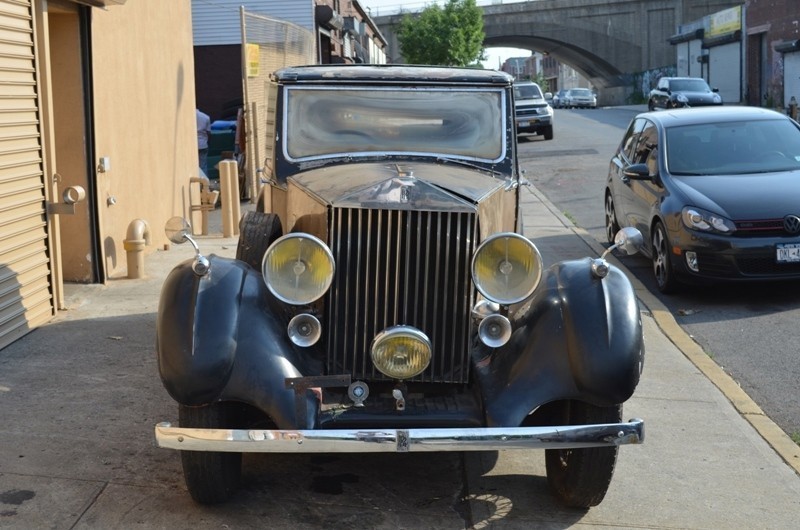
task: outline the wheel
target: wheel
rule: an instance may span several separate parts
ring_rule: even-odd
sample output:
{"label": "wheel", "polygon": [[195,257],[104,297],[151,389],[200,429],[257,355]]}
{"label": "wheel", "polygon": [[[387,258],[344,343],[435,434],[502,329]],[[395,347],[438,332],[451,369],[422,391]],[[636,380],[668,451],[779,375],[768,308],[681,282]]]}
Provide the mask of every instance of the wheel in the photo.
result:
{"label": "wheel", "polygon": [[675,275],[670,258],[670,244],[667,238],[665,229],[661,223],[657,222],[652,231],[652,260],[654,273],[659,291],[665,294],[671,293],[677,291],[678,282]]}
{"label": "wheel", "polygon": [[[587,508],[598,505],[603,499],[609,487],[613,474],[618,450],[618,446],[580,449],[549,449],[545,451],[545,460],[548,482],[553,493],[565,506],[578,508]],[[595,406],[579,401],[567,401],[564,406],[564,419],[571,425],[602,423],[616,423],[621,421],[622,405],[606,407]]]}
{"label": "wheel", "polygon": [[[195,451],[180,451],[185,483],[193,500],[201,504],[216,504],[228,500],[238,488],[240,482],[242,453]],[[191,407],[179,405],[179,426],[186,428],[229,428],[234,426],[236,416],[234,403],[216,403],[200,407]]]}
{"label": "wheel", "polygon": [[237,245],[236,258],[247,263],[255,269],[260,270],[263,256],[269,246],[283,234],[280,219],[276,214],[253,211],[248,211],[242,217],[239,224],[240,232],[239,240]]}
{"label": "wheel", "polygon": [[652,99],[648,101],[648,110],[651,111],[651,112],[655,110],[655,106],[653,101]]}
{"label": "wheel", "polygon": [[554,136],[553,131],[553,126],[551,125],[544,129],[544,131],[543,135],[545,140],[552,140]]}
{"label": "wheel", "polygon": [[605,224],[607,241],[613,245],[615,236],[620,229],[620,227],[616,219],[615,210],[612,196],[610,192],[607,191],[605,203]]}

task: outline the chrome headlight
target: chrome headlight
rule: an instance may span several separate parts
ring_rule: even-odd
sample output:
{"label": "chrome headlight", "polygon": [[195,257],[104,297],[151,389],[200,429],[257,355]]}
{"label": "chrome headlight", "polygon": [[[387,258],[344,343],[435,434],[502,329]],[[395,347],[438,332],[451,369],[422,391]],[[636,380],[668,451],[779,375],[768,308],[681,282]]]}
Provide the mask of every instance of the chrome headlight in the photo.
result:
{"label": "chrome headlight", "polygon": [[413,377],[423,372],[429,366],[432,350],[430,341],[424,333],[412,327],[402,325],[388,328],[376,336],[372,343],[371,350],[371,356],[374,366],[382,373],[389,377],[402,380]]}
{"label": "chrome headlight", "polygon": [[695,207],[683,207],[681,217],[685,226],[690,229],[727,234],[733,233],[736,228],[734,223],[730,220],[714,213]]}
{"label": "chrome headlight", "polygon": [[301,233],[290,233],[276,240],[267,250],[262,261],[262,274],[267,287],[281,301],[295,305],[303,305],[311,303],[325,294],[332,282],[334,270],[334,260],[330,249],[320,240],[312,235]]}
{"label": "chrome headlight", "polygon": [[542,260],[538,250],[530,240],[516,233],[499,233],[488,238],[479,246],[472,260],[472,279],[477,288],[486,298],[499,304],[508,305],[523,301],[533,293],[541,279],[542,271]]}

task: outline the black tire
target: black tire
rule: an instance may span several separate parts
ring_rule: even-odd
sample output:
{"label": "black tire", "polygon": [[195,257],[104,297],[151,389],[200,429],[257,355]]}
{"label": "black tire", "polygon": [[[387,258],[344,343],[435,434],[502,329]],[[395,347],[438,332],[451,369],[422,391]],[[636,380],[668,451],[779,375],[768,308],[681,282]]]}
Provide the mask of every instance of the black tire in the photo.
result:
{"label": "black tire", "polygon": [[[199,504],[217,504],[227,501],[238,489],[241,479],[242,453],[195,451],[180,451],[185,482],[192,499]],[[228,403],[215,403],[210,405],[199,407],[190,407],[179,405],[179,426],[186,428],[234,428],[236,404]]]}
{"label": "black tire", "polygon": [[[553,493],[561,503],[569,507],[580,508],[587,508],[598,505],[603,499],[611,482],[615,466],[618,446],[581,449],[549,449],[545,451],[545,459],[548,482]],[[579,401],[567,401],[564,406],[564,417],[569,424],[576,425],[598,423],[616,423],[621,421],[622,405],[606,407],[595,406]]]}
{"label": "black tire", "polygon": [[242,217],[239,224],[240,232],[239,240],[237,245],[236,258],[248,264],[257,270],[261,270],[261,264],[264,254],[270,245],[282,235],[282,228],[280,219],[276,214],[253,211],[248,211]]}
{"label": "black tire", "polygon": [[654,275],[659,291],[665,294],[675,293],[678,289],[679,283],[673,268],[670,255],[671,251],[671,246],[667,237],[666,232],[662,223],[656,222],[651,232],[652,254],[652,260]]}
{"label": "black tire", "polygon": [[554,136],[553,131],[553,127],[552,125],[545,128],[544,131],[543,135],[545,140],[552,140]]}
{"label": "black tire", "polygon": [[655,108],[653,100],[652,99],[648,101],[648,110],[652,112],[653,110],[654,112]]}
{"label": "black tire", "polygon": [[614,245],[614,238],[616,234],[620,229],[619,225],[616,218],[614,203],[610,192],[606,192],[605,209],[605,219],[606,235],[608,243]]}

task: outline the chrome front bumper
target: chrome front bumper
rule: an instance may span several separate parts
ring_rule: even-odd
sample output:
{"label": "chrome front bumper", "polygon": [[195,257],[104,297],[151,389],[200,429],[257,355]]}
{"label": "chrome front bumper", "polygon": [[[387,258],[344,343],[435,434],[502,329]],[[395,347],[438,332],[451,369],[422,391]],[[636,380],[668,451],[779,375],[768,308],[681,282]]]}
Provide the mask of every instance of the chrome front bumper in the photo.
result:
{"label": "chrome front bumper", "polygon": [[156,443],[159,447],[182,450],[226,452],[301,453],[411,452],[470,451],[521,449],[563,449],[600,447],[642,443],[644,439],[644,421],[632,418],[628,423],[566,426],[504,428],[426,429],[389,430],[385,429],[337,430],[265,430],[176,428],[166,421],[155,426]]}

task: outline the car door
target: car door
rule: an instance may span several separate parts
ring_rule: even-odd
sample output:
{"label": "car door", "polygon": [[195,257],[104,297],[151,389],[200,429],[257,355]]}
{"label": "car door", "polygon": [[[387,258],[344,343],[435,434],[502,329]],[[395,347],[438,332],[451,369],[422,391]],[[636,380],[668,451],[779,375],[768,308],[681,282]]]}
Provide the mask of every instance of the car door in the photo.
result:
{"label": "car door", "polygon": [[629,179],[627,188],[630,194],[625,206],[626,210],[627,222],[631,226],[637,227],[649,242],[650,223],[654,211],[658,210],[658,206],[664,191],[659,175],[659,160],[660,154],[658,129],[652,121],[645,119],[631,160],[632,164],[645,164],[648,168],[649,178]]}
{"label": "car door", "polygon": [[641,133],[647,120],[637,118],[631,122],[610,164],[609,173],[609,186],[611,190],[617,219],[621,226],[633,226],[627,214],[634,196],[630,186],[630,179],[623,174],[624,170],[631,165]]}

